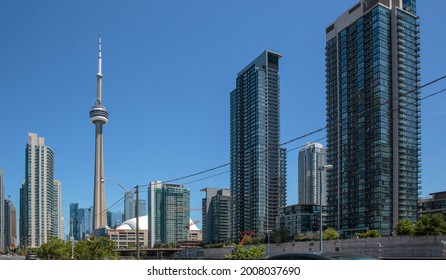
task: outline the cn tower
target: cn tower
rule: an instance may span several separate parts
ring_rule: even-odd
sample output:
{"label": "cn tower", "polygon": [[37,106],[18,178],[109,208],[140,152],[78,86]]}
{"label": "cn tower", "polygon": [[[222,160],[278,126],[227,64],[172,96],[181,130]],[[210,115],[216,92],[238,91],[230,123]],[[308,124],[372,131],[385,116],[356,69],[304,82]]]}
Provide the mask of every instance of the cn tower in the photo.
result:
{"label": "cn tower", "polygon": [[102,103],[102,68],[101,37],[99,34],[98,68],[97,79],[97,91],[96,102],[90,112],[90,120],[95,126],[95,156],[94,179],[94,193],[93,216],[93,230],[107,226],[107,218],[105,198],[105,191],[103,177],[104,179],[104,167],[103,144],[103,136],[102,125],[108,122],[108,113],[105,106]]}

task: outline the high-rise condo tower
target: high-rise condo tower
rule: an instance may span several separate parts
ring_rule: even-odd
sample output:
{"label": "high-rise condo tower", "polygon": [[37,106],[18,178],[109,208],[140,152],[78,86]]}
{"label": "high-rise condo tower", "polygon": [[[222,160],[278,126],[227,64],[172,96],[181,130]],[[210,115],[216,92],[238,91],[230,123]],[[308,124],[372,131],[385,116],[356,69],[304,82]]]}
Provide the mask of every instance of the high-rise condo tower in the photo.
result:
{"label": "high-rise condo tower", "polygon": [[279,60],[282,55],[269,51],[265,51],[237,74],[236,87],[230,94],[230,137],[231,181],[230,187],[231,201],[231,239],[237,241],[242,233],[254,232],[256,236],[263,238],[269,231],[275,228],[279,208],[285,206],[286,198],[286,150],[280,147],[280,118],[279,77]]}
{"label": "high-rise condo tower", "polygon": [[333,169],[328,171],[327,192],[328,202],[328,226],[348,234],[370,230],[375,230],[384,235],[390,235],[398,221],[403,220],[416,221],[420,175],[420,145],[421,127],[419,89],[420,76],[419,57],[420,57],[418,20],[415,0],[361,0],[344,13],[326,29],[326,69],[327,163],[333,165]]}

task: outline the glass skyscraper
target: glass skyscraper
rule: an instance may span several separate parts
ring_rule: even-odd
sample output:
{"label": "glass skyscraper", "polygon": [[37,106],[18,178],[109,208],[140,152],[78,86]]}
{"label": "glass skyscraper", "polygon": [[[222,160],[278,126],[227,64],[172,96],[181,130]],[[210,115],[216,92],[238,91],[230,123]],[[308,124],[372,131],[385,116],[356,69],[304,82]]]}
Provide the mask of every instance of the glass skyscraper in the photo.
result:
{"label": "glass skyscraper", "polygon": [[269,51],[265,51],[238,73],[236,81],[236,88],[230,93],[230,142],[231,176],[230,190],[231,196],[231,240],[239,240],[240,233],[253,231],[256,236],[264,237],[267,231],[274,229],[279,208],[285,206],[286,198],[286,150],[280,148],[280,118],[279,79],[279,59],[282,55]]}
{"label": "glass skyscraper", "polygon": [[[93,207],[87,208],[79,208],[79,203],[70,203],[70,228],[69,237],[73,236],[74,240],[84,240],[88,238],[92,234],[93,218],[93,210],[92,212]],[[113,226],[114,228],[114,223]]]}
{"label": "glass skyscraper", "polygon": [[399,220],[406,219],[414,222],[417,218],[417,208],[420,173],[420,133],[419,70],[419,34],[415,0],[362,0],[342,15],[326,29],[326,66],[327,162],[335,167],[328,171],[328,225],[341,231],[351,233],[375,229],[384,235],[390,235]]}

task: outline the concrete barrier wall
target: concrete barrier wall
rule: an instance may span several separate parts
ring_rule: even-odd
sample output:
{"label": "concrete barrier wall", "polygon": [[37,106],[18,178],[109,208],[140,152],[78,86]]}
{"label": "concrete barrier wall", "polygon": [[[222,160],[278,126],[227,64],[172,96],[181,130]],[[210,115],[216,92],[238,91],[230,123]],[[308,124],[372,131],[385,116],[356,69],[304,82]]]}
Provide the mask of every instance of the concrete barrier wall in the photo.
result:
{"label": "concrete barrier wall", "polygon": [[[360,239],[332,240],[323,242],[323,250],[326,252],[340,252],[357,253],[382,258],[445,258],[444,246],[441,241],[446,241],[446,235],[442,236],[404,237],[388,237]],[[267,252],[271,256],[285,253],[306,252],[319,252],[319,241],[309,241],[307,242],[297,242],[278,244],[264,244]],[[187,253],[183,250],[180,254],[180,258],[209,259],[224,259],[224,256],[232,253],[233,247],[226,247],[222,248],[212,248],[208,249],[198,248],[189,248]]]}

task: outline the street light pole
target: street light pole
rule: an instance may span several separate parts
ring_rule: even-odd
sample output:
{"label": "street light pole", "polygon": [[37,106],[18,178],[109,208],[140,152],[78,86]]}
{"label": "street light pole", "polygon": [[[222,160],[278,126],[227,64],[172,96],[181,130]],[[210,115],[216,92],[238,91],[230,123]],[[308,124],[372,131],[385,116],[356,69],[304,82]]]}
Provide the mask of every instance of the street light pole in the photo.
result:
{"label": "street light pole", "polygon": [[320,213],[320,253],[324,252],[323,251],[323,222],[322,217],[323,219],[322,210],[323,206],[322,195],[323,185],[326,185],[322,182],[324,182],[322,179],[322,172],[327,170],[333,168],[333,165],[323,165],[319,167],[320,183],[319,197]]}
{"label": "street light pole", "polygon": [[[136,185],[135,191],[136,195],[135,211],[136,219],[136,240],[137,260],[141,259],[140,258],[139,241],[139,195],[139,185]],[[124,190],[128,193],[131,192],[131,191],[126,188],[121,184],[115,180],[111,178],[101,178],[101,181],[104,182],[105,180],[109,180],[114,182],[115,183]]]}
{"label": "street light pole", "polygon": [[269,258],[271,256],[270,253],[270,236],[269,236],[271,232],[271,230],[267,230],[266,233],[267,231],[267,236],[268,248],[267,253]]}

